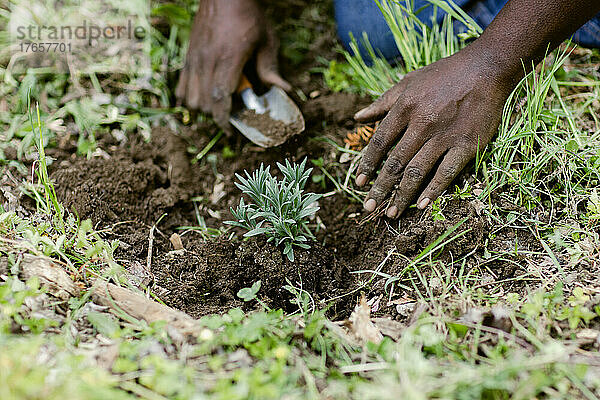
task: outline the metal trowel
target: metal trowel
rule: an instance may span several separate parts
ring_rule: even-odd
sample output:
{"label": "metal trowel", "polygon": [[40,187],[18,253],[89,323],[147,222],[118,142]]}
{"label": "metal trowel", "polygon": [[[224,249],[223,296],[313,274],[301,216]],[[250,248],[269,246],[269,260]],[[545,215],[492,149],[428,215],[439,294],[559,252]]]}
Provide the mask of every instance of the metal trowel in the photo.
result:
{"label": "metal trowel", "polygon": [[273,86],[263,96],[258,96],[254,91],[251,84],[245,76],[242,76],[240,83],[237,90],[246,108],[253,111],[257,114],[263,114],[268,113],[269,117],[273,120],[282,122],[288,126],[283,134],[274,135],[260,130],[248,124],[241,116],[241,112],[234,114],[230,117],[229,122],[241,132],[245,136],[254,143],[262,147],[267,148],[277,146],[283,143],[292,136],[302,132],[305,128],[305,122],[302,114],[297,106],[287,94],[279,87]]}

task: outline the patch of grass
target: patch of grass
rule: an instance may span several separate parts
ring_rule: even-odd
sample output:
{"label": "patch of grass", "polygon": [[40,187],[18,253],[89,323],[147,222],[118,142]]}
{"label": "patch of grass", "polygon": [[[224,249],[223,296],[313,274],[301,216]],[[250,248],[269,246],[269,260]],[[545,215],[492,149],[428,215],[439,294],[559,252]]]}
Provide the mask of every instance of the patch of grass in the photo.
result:
{"label": "patch of grass", "polygon": [[334,28],[335,24],[333,20],[333,2],[326,0],[317,0],[309,2],[295,2],[275,0],[268,2],[265,11],[272,21],[280,39],[280,54],[291,66],[298,66],[310,59],[309,54],[321,49],[320,43],[324,37],[335,35]]}
{"label": "patch of grass", "polygon": [[[35,151],[32,144],[36,141],[26,116],[28,96],[40,105],[40,117],[46,129],[44,136],[45,143],[52,146],[72,134],[76,135],[78,154],[91,156],[98,146],[96,138],[102,134],[110,134],[117,140],[126,140],[128,135],[138,134],[149,141],[151,126],[165,124],[177,129],[180,120],[189,123],[189,115],[185,109],[171,106],[173,73],[182,68],[188,43],[193,13],[197,7],[197,0],[178,0],[167,3],[157,3],[148,8],[148,13],[143,13],[143,7],[137,8],[129,3],[112,2],[113,12],[125,15],[135,15],[139,24],[149,30],[149,44],[141,49],[148,62],[148,68],[122,68],[124,72],[106,71],[105,58],[89,65],[86,69],[70,74],[53,67],[33,68],[22,71],[18,68],[18,63],[10,63],[11,51],[0,53],[0,94],[6,107],[0,106],[0,162],[23,168],[20,163],[30,161]],[[55,0],[43,0],[32,13],[53,9]],[[66,1],[59,6],[64,10],[87,6],[80,2]],[[7,26],[12,15],[10,9],[0,15],[0,25]],[[0,37],[5,49],[10,49],[10,36]],[[6,157],[14,151],[18,152],[16,157]],[[23,1],[14,4],[24,6]]]}
{"label": "patch of grass", "polygon": [[113,258],[113,254],[118,245],[118,240],[108,244],[92,228],[91,220],[80,221],[64,209],[57,199],[53,183],[49,179],[44,148],[43,133],[45,128],[42,123],[38,106],[34,117],[33,111],[30,106],[29,114],[31,130],[40,138],[36,145],[39,156],[35,171],[38,183],[25,183],[21,189],[37,203],[37,212],[29,218],[21,218],[13,211],[0,213],[0,250],[19,249],[27,251],[39,256],[58,257],[69,269],[74,274],[86,273],[97,274],[102,270],[94,268],[95,265],[108,267],[112,274],[120,270]]}
{"label": "patch of grass", "polygon": [[112,376],[106,371],[96,366],[88,359],[81,355],[77,355],[52,341],[48,341],[44,336],[17,336],[0,334],[0,346],[3,350],[0,354],[0,396],[4,399],[33,399],[37,398],[52,399],[130,399],[137,398],[119,388],[119,381],[117,376]]}
{"label": "patch of grass", "polygon": [[[351,79],[347,87],[357,87],[359,91],[365,92],[377,97],[382,94],[407,73],[432,63],[453,54],[465,46],[468,40],[478,37],[482,30],[473,19],[452,2],[436,0],[429,0],[429,4],[420,9],[415,9],[413,1],[375,0],[383,15],[392,33],[399,53],[398,64],[393,65],[377,54],[376,50],[372,47],[365,33],[361,39],[352,37],[351,52],[343,52],[351,71],[344,71]],[[433,7],[435,17],[440,9],[447,12],[441,24],[434,21],[430,21],[431,26],[419,20],[418,15],[426,7]],[[358,40],[361,40],[368,54],[366,61],[359,51]],[[456,23],[461,23],[466,32],[459,34],[455,34],[454,27]],[[344,86],[336,80],[328,79],[326,83],[336,83],[336,89]],[[342,70],[343,66],[336,66],[336,70]],[[331,72],[331,64],[328,72]]]}
{"label": "patch of grass", "polygon": [[489,164],[486,169],[486,178],[490,183],[485,194],[507,186],[515,187],[518,205],[536,202],[539,207],[543,205],[539,188],[545,187],[546,191],[555,193],[554,199],[561,199],[560,203],[552,204],[561,212],[566,208],[575,211],[582,199],[576,195],[597,184],[600,176],[597,161],[597,134],[582,132],[573,121],[572,111],[564,102],[555,75],[563,66],[569,55],[567,51],[558,51],[549,65],[542,63],[539,72],[531,72],[521,82],[509,98],[504,110],[503,120],[498,135],[489,152]]}
{"label": "patch of grass", "polygon": [[354,69],[347,63],[339,62],[336,60],[332,60],[328,61],[324,59],[320,59],[322,63],[327,65],[327,67],[316,68],[312,71],[322,73],[325,84],[328,88],[335,92],[345,91],[346,92],[360,92],[361,83],[354,80]]}
{"label": "patch of grass", "polygon": [[[16,398],[28,393],[44,393],[45,398],[62,395],[69,387],[69,398],[129,398],[132,394],[144,398],[262,398],[393,398],[397,396],[427,398],[532,398],[538,396],[570,398],[594,398],[600,385],[594,366],[597,357],[555,340],[558,328],[562,338],[568,338],[599,314],[567,324],[562,323],[565,315],[582,314],[576,307],[587,308],[590,301],[584,293],[573,292],[568,298],[560,285],[551,290],[536,292],[516,305],[502,317],[512,325],[508,332],[492,328],[476,318],[455,318],[462,305],[448,300],[449,289],[425,299],[433,301],[413,325],[406,327],[397,343],[386,337],[380,344],[368,343],[364,348],[353,344],[341,328],[326,319],[322,313],[310,311],[299,298],[300,316],[286,316],[279,310],[246,314],[236,308],[223,315],[213,315],[201,318],[197,337],[183,346],[176,345],[163,323],[133,325],[121,319],[110,323],[111,329],[105,329],[96,317],[115,319],[106,313],[90,312],[87,317],[96,333],[116,350],[115,359],[106,370],[94,365],[93,359],[77,350],[82,345],[70,344],[58,335],[16,335],[0,331],[0,344],[7,350],[0,353],[0,364],[6,367],[0,373],[2,398]],[[0,283],[0,289],[19,292],[13,281]],[[34,291],[26,293],[30,298],[39,295]],[[4,322],[7,315],[3,312],[0,316]]]}
{"label": "patch of grass", "polygon": [[[589,91],[581,91],[583,102],[569,94],[573,87],[569,82],[558,80],[578,52],[567,44],[547,58],[539,67],[524,78],[507,101],[498,136],[478,162],[476,166],[485,185],[480,197],[488,202],[496,220],[518,219],[526,226],[535,226],[536,234],[544,246],[546,241],[557,251],[571,258],[569,253],[579,253],[582,249],[581,244],[595,240],[598,226],[597,220],[589,215],[595,215],[595,190],[600,180],[600,125],[594,118],[600,108],[600,94],[591,82],[597,82],[598,76],[573,76],[574,82],[583,82]],[[506,199],[524,211],[518,213],[502,211],[492,205],[491,195]],[[580,254],[568,264],[581,261],[589,262],[598,255],[596,246],[588,246],[586,254]],[[573,229],[564,229],[570,225]]]}
{"label": "patch of grass", "polygon": [[54,321],[49,320],[42,317],[37,317],[28,315],[23,310],[23,306],[26,300],[31,297],[40,295],[42,292],[39,286],[39,279],[35,277],[25,283],[15,278],[9,277],[0,287],[0,308],[2,311],[2,320],[0,320],[0,333],[7,334],[14,332],[23,332],[35,334],[39,334],[45,331],[49,327],[55,325]]}

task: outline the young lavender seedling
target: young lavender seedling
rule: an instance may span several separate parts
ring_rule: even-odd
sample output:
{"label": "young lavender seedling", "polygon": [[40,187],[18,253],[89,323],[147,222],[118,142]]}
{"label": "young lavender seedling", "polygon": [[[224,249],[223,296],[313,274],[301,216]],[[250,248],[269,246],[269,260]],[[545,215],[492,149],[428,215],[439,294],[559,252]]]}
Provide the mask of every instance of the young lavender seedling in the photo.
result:
{"label": "young lavender seedling", "polygon": [[284,164],[276,163],[284,177],[280,180],[270,174],[269,168],[262,165],[251,174],[244,170],[245,177],[236,174],[238,181],[234,184],[251,199],[250,203],[246,204],[242,198],[236,209],[230,208],[235,220],[224,222],[248,230],[243,236],[248,237],[264,234],[269,242],[284,246],[283,252],[290,261],[294,261],[293,246],[309,249],[308,239],[315,239],[308,226],[308,217],[314,214],[320,208],[313,204],[323,196],[313,193],[304,193],[304,187],[313,168],[305,169],[306,159],[300,164],[291,164],[287,159]]}

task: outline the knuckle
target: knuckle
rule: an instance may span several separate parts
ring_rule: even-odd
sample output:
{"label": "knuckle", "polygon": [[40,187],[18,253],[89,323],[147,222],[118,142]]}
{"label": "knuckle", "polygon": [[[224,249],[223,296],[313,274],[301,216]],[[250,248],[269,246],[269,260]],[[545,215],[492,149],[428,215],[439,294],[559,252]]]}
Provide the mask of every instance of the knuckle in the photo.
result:
{"label": "knuckle", "polygon": [[204,66],[204,62],[207,62],[215,58],[213,50],[215,50],[206,47],[202,47],[199,51],[193,51],[191,61],[191,66],[196,69],[200,69]]}
{"label": "knuckle", "polygon": [[390,156],[387,161],[386,161],[384,166],[385,170],[385,172],[395,176],[399,176],[402,172],[404,168],[404,166],[402,162],[398,157],[394,156]]}
{"label": "knuckle", "polygon": [[416,123],[423,130],[427,130],[432,128],[436,123],[440,121],[441,116],[438,112],[432,111],[426,111],[424,112],[419,112]]}
{"label": "knuckle", "polygon": [[368,146],[371,151],[382,151],[385,149],[386,141],[384,136],[385,135],[380,132],[376,132],[370,140]]}
{"label": "knuckle", "polygon": [[386,98],[383,94],[382,96],[372,103],[368,108],[373,112],[381,112],[389,110],[390,107],[388,101],[386,101]]}
{"label": "knuckle", "polygon": [[374,185],[369,192],[369,196],[367,197],[377,200],[378,202],[384,198],[385,198],[389,191],[385,190],[386,189],[379,186],[381,185]]}
{"label": "knuckle", "polygon": [[405,172],[405,176],[408,181],[412,183],[416,183],[421,181],[424,178],[424,174],[421,168],[413,166],[412,167],[408,167]]}
{"label": "knuckle", "polygon": [[395,86],[382,95],[376,102],[378,107],[388,110],[398,102],[399,96],[399,91]]}
{"label": "knuckle", "polygon": [[441,169],[440,173],[442,177],[445,181],[453,179],[459,172],[459,167],[456,163],[452,163],[445,166]]}
{"label": "knuckle", "polygon": [[420,103],[419,99],[413,90],[408,90],[408,89],[403,92],[402,96],[398,98],[398,104],[404,106],[402,107],[408,108],[412,111],[417,111]]}

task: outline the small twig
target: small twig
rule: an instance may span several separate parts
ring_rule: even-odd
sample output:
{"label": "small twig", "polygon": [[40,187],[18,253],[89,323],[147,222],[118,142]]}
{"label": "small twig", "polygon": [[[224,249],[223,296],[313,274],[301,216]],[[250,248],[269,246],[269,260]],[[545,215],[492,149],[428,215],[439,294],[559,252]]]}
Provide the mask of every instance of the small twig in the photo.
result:
{"label": "small twig", "polygon": [[498,336],[503,336],[510,340],[512,340],[519,345],[531,352],[536,348],[534,346],[523,339],[516,336],[498,328],[490,327],[483,325],[478,325],[463,321],[458,322],[458,323],[472,329],[478,329],[485,332],[494,334]]}
{"label": "small twig", "polygon": [[340,366],[340,372],[344,374],[351,373],[365,372],[372,371],[381,370],[390,368],[390,364],[386,362],[375,362],[373,363],[366,363],[344,366]]}
{"label": "small twig", "polygon": [[568,359],[567,363],[576,365],[581,364],[587,365],[589,366],[600,367],[600,357],[595,356],[591,355],[577,354],[573,354],[569,356],[569,361]]}
{"label": "small twig", "polygon": [[151,270],[151,266],[153,250],[153,249],[154,234],[156,230],[164,236],[157,228],[157,227],[165,216],[167,216],[167,213],[164,213],[164,214],[160,216],[156,222],[151,228],[149,234],[149,238],[148,240],[149,242],[147,258],[147,265],[146,263],[147,271],[150,272]]}
{"label": "small twig", "polygon": [[155,228],[156,230],[156,225],[153,225],[151,229],[150,228],[148,243],[149,241],[147,259],[147,263],[146,265],[147,271],[151,271],[151,267],[153,248],[154,234]]}

